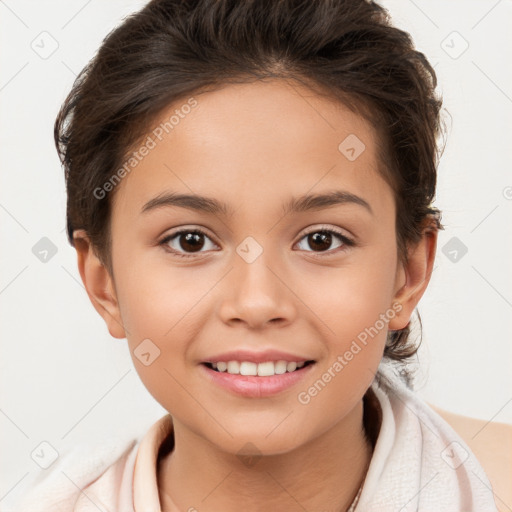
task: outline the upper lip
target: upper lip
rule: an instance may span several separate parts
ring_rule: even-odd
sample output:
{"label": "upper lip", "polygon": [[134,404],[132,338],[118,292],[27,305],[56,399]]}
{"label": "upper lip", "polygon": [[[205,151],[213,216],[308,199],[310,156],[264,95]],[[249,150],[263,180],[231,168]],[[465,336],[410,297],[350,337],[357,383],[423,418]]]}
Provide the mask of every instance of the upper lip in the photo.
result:
{"label": "upper lip", "polygon": [[313,358],[306,358],[301,356],[283,352],[278,350],[267,350],[260,352],[253,352],[245,350],[236,350],[234,351],[226,352],[212,356],[201,362],[206,363],[211,363],[235,361],[243,361],[257,363],[261,363],[271,361],[277,361],[281,360],[289,362],[304,362],[311,361]]}

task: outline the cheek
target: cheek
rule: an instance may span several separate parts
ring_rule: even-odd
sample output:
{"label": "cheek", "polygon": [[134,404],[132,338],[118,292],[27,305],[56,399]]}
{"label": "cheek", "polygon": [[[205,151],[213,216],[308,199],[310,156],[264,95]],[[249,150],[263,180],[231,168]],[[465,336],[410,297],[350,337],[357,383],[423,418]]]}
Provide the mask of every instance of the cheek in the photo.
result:
{"label": "cheek", "polygon": [[324,338],[327,350],[326,357],[322,358],[314,375],[303,384],[296,397],[301,414],[313,430],[318,433],[341,420],[355,407],[373,381],[383,354],[387,335],[388,323],[394,312],[389,306],[390,294],[381,294],[382,289],[376,279],[383,279],[387,287],[392,290],[385,277],[372,272],[364,276],[354,274],[342,281],[344,285],[342,290],[332,285],[328,293],[318,295],[318,307],[323,323],[330,328]]}
{"label": "cheek", "polygon": [[395,317],[395,311],[392,307],[395,275],[397,261],[395,248],[383,244],[380,249],[363,250],[354,252],[354,256],[346,266],[338,268],[327,268],[319,273],[317,268],[314,276],[303,276],[300,294],[304,297],[304,301],[315,314],[315,329],[323,332],[327,357],[322,360],[321,382],[310,381],[308,385],[315,385],[310,394],[306,389],[305,402],[313,401],[327,408],[331,400],[350,403],[353,398],[360,398],[371,382],[381,360],[387,336],[389,321]]}
{"label": "cheek", "polygon": [[296,289],[297,294],[314,314],[318,320],[317,324],[325,334],[334,350],[343,350],[347,343],[376,324],[381,336],[385,338],[387,325],[384,329],[380,320],[382,314],[391,313],[397,260],[395,247],[383,247],[379,249],[355,250],[340,267],[304,267],[310,269],[296,278],[295,282],[301,284]]}
{"label": "cheek", "polygon": [[122,320],[126,328],[128,344],[134,365],[143,383],[150,392],[165,408],[169,409],[171,401],[173,407],[181,408],[179,402],[183,392],[180,383],[185,383],[190,369],[187,365],[189,349],[194,340],[198,338],[204,321],[204,305],[208,303],[207,296],[209,290],[213,289],[218,277],[205,267],[185,267],[166,265],[160,257],[157,262],[143,257],[132,257],[121,262],[116,273],[117,289]]}
{"label": "cheek", "polygon": [[166,264],[165,259],[161,257],[149,259],[142,257],[138,259],[127,260],[118,274],[119,287],[117,287],[122,319],[129,332],[128,339],[135,343],[139,337],[163,339],[167,336],[172,338],[178,330],[183,338],[183,326],[189,326],[203,297],[215,285],[216,277],[207,267],[189,267]]}

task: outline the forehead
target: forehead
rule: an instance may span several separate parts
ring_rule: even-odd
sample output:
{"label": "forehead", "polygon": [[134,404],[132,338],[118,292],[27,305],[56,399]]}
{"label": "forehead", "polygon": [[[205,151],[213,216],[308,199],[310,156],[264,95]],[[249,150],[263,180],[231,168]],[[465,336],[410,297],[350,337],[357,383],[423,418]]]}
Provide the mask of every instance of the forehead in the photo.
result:
{"label": "forehead", "polygon": [[176,102],[162,112],[135,151],[141,150],[144,145],[151,147],[116,188],[113,210],[124,215],[139,215],[146,202],[165,190],[182,193],[195,193],[214,197],[237,208],[248,204],[254,207],[268,204],[274,200],[281,203],[285,198],[336,188],[346,188],[352,193],[372,198],[372,202],[385,202],[383,187],[388,187],[379,173],[378,142],[376,131],[368,121],[341,103],[318,94],[302,85],[284,80],[271,80],[240,84],[230,84],[214,91],[194,95]]}

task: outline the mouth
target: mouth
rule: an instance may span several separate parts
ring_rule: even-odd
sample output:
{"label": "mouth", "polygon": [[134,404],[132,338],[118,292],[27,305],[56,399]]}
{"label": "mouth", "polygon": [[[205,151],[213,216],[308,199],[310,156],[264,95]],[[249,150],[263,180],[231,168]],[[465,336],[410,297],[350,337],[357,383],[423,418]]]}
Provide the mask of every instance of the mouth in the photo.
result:
{"label": "mouth", "polygon": [[292,361],[284,361],[284,360],[256,362],[252,361],[219,361],[204,361],[200,365],[208,382],[217,386],[232,394],[245,398],[263,398],[276,396],[286,391],[291,391],[307,378],[315,366],[316,361],[312,360]]}
{"label": "mouth", "polygon": [[224,373],[232,375],[266,377],[270,377],[278,375],[283,375],[287,373],[293,373],[298,371],[315,363],[315,360],[299,361],[286,361],[282,360],[272,361],[268,361],[257,363],[250,361],[237,361],[234,360],[230,361],[206,362],[201,363],[211,370],[220,373]]}

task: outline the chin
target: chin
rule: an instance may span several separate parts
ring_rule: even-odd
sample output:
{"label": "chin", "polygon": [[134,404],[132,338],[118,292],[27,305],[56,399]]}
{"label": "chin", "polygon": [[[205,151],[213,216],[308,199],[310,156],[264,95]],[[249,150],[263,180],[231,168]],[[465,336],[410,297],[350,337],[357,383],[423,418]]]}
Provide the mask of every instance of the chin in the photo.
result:
{"label": "chin", "polygon": [[304,437],[305,432],[302,428],[300,434],[284,429],[280,432],[276,431],[270,434],[268,429],[257,428],[253,427],[241,430],[229,430],[233,437],[226,436],[222,436],[222,439],[209,439],[212,443],[216,444],[219,449],[225,452],[242,457],[247,456],[255,457],[280,455],[292,452],[307,443],[308,439]]}

